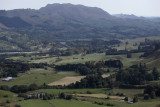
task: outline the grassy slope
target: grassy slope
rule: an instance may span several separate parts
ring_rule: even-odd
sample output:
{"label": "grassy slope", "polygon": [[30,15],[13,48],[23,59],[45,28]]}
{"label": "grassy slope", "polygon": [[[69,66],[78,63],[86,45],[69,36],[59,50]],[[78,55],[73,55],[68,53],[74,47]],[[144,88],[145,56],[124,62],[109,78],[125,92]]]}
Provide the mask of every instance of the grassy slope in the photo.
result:
{"label": "grassy slope", "polygon": [[69,101],[65,100],[50,100],[49,102],[55,105],[55,107],[108,107],[106,106],[102,106],[90,103],[86,102],[79,101],[73,100]]}
{"label": "grassy slope", "polygon": [[41,100],[25,100],[19,103],[21,106],[22,107],[52,107],[48,102]]}
{"label": "grassy slope", "polygon": [[[11,102],[14,102],[22,99],[23,98],[19,98],[16,96],[18,95],[9,91],[6,91],[0,90],[0,101],[7,101],[7,100]],[[7,96],[9,97],[4,97]]]}
{"label": "grassy slope", "polygon": [[56,99],[44,101],[42,100],[38,100],[32,99],[34,100],[28,100],[19,102],[19,104],[23,107],[54,107],[52,106],[57,107],[107,107],[109,106],[99,105],[94,104],[91,102],[103,102],[104,104],[111,103],[109,104],[114,104],[115,106],[116,107],[159,107],[160,103],[158,100],[154,101],[150,101],[140,102],[132,104],[129,104],[125,102],[123,102],[111,100],[98,99],[94,98],[89,98],[85,99],[89,101],[82,102],[84,101],[70,100],[71,101],[66,100]]}
{"label": "grassy slope", "polygon": [[41,100],[29,100],[23,101],[19,103],[22,107],[108,107],[106,106],[100,106],[98,105],[85,102],[73,100],[70,101],[57,99],[54,99],[52,100],[45,101]]}

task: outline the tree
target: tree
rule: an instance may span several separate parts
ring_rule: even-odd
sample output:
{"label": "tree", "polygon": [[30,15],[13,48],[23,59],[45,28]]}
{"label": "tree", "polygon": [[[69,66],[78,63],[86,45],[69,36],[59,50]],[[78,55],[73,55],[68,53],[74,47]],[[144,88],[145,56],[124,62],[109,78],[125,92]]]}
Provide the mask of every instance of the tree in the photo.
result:
{"label": "tree", "polygon": [[150,96],[153,100],[156,96],[155,93],[155,91],[152,91]]}
{"label": "tree", "polygon": [[12,86],[10,90],[13,92],[18,93],[23,93],[28,91],[28,86],[24,85],[19,85],[21,86],[15,85],[13,87]]}
{"label": "tree", "polygon": [[149,95],[148,94],[144,94],[144,100],[148,100],[149,99]]}
{"label": "tree", "polygon": [[126,98],[123,100],[128,101],[128,97],[124,97]]}
{"label": "tree", "polygon": [[132,58],[132,54],[131,53],[127,53],[127,58]]}
{"label": "tree", "polygon": [[32,91],[39,89],[37,88],[39,87],[35,84],[31,84],[29,87],[29,90]]}
{"label": "tree", "polygon": [[160,75],[157,69],[157,68],[154,67],[153,70],[153,72],[152,72],[154,80],[159,80],[159,77]]}
{"label": "tree", "polygon": [[66,100],[71,100],[72,99],[72,95],[67,95],[66,98]]}
{"label": "tree", "polygon": [[2,85],[1,87],[0,85],[0,90],[7,90],[8,92],[9,88],[7,85]]}
{"label": "tree", "polygon": [[65,94],[64,93],[60,93],[59,96],[59,98],[65,99]]}
{"label": "tree", "polygon": [[138,101],[138,97],[136,95],[133,99],[133,103],[139,102]]}
{"label": "tree", "polygon": [[18,87],[19,86],[15,85],[11,87],[10,91],[13,92],[18,93]]}

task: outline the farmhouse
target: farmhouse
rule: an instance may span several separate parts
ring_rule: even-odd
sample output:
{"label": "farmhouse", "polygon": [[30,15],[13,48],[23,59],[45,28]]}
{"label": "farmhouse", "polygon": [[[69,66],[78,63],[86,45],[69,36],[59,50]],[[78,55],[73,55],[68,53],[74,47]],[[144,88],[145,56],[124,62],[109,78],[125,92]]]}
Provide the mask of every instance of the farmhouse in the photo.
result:
{"label": "farmhouse", "polygon": [[14,78],[10,77],[7,77],[7,78],[2,79],[2,81],[8,81]]}

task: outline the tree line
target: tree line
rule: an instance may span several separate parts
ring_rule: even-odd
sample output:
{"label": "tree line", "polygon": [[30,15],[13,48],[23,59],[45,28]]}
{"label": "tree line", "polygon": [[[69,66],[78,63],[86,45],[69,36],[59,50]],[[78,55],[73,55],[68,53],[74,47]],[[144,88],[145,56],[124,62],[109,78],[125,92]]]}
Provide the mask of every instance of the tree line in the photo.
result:
{"label": "tree line", "polygon": [[105,67],[111,68],[109,67],[117,68],[121,68],[123,67],[123,63],[119,60],[108,60],[106,61],[100,61],[96,63],[94,62],[87,62],[84,64],[72,64],[60,65],[56,65],[55,68],[56,70],[61,71],[75,71],[81,74],[81,75],[96,74],[100,74],[98,73],[104,74],[102,73],[108,72],[101,69],[103,68],[107,68]]}

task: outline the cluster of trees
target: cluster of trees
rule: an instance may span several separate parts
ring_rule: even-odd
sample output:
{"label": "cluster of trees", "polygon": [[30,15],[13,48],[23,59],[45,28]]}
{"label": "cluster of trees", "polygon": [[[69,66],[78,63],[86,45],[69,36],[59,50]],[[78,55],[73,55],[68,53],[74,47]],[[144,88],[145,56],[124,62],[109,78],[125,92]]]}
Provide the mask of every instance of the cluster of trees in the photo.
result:
{"label": "cluster of trees", "polygon": [[39,89],[39,88],[36,84],[32,84],[28,86],[26,85],[15,85],[10,88],[10,91],[16,93],[24,93],[29,91],[33,91]]}
{"label": "cluster of trees", "polygon": [[11,87],[9,87],[6,85],[2,85],[0,86],[0,90],[4,90],[9,91],[16,93],[24,93],[30,91],[38,90],[40,87],[35,84],[30,84],[29,86],[25,85],[15,85]]}
{"label": "cluster of trees", "polygon": [[78,72],[82,75],[95,74],[99,73],[103,73],[106,71],[104,71],[100,68],[104,67],[104,63],[102,62],[94,63],[96,62],[87,62],[84,64],[73,64],[59,65],[55,66],[56,71],[57,70],[64,71],[74,71]]}
{"label": "cluster of trees", "polygon": [[117,72],[116,77],[116,81],[118,81],[125,84],[136,85],[142,85],[146,83],[148,81],[159,80],[159,75],[160,77],[159,73],[156,68],[153,69],[151,73],[149,73],[147,69],[145,63],[144,65],[140,64],[138,65],[134,65],[129,68],[125,70],[121,70],[121,69]]}
{"label": "cluster of trees", "polygon": [[122,68],[123,67],[123,63],[119,60],[107,60],[109,61],[105,61],[104,65],[105,63],[105,66],[109,67],[118,68]]}
{"label": "cluster of trees", "polygon": [[64,93],[60,93],[59,96],[60,100],[61,99],[71,100],[72,99],[72,95],[68,95]]}
{"label": "cluster of trees", "polygon": [[108,67],[121,68],[123,67],[123,63],[119,60],[110,60],[103,62],[104,61],[100,61],[96,63],[94,62],[87,62],[84,64],[73,64],[59,65],[55,66],[55,69],[61,71],[74,71],[78,72],[82,75],[95,74],[101,74],[108,71],[101,70],[103,69],[101,68]]}
{"label": "cluster of trees", "polygon": [[77,89],[82,88],[113,88],[113,83],[111,78],[102,78],[102,76],[100,75],[90,75],[86,76],[83,80],[82,78],[80,82],[76,82],[74,85],[74,83],[69,85],[70,86],[66,86],[69,88],[73,88]]}
{"label": "cluster of trees", "polygon": [[106,51],[106,55],[115,55],[128,54],[134,53],[145,52],[151,52],[155,49],[153,48],[152,48],[149,46],[145,47],[138,47],[138,49],[130,50],[131,51],[125,50],[119,50],[112,48],[114,49],[109,49]]}
{"label": "cluster of trees", "polygon": [[7,76],[17,77],[17,74],[20,72],[24,72],[30,70],[30,66],[28,64],[17,62],[9,62],[1,63],[0,61],[0,77],[9,77]]}
{"label": "cluster of trees", "polygon": [[67,45],[74,47],[87,47],[85,46],[90,47],[101,47],[105,46],[118,45],[122,42],[118,40],[111,40],[107,41],[100,39],[95,39],[91,40],[87,40],[89,41],[84,40],[86,41],[82,40],[84,41],[80,40],[66,42]]}
{"label": "cluster of trees", "polygon": [[152,99],[156,97],[160,97],[160,85],[149,85],[145,88],[144,93],[144,99],[147,99],[152,98]]}
{"label": "cluster of trees", "polygon": [[[151,55],[156,52],[156,51],[160,49],[160,41],[155,41],[157,42],[153,41],[152,41],[149,46],[149,47],[146,48],[150,48],[154,50],[152,51],[143,52],[145,53],[140,56],[141,57],[147,57]],[[154,42],[156,43],[151,43]],[[144,44],[143,43],[143,45],[144,45]]]}
{"label": "cluster of trees", "polygon": [[139,50],[147,50],[149,51],[144,51],[144,55],[143,53],[140,57],[146,57],[152,54],[157,50],[160,49],[160,41],[158,40],[151,40],[146,38],[144,42],[140,42],[139,46],[138,47]]}
{"label": "cluster of trees", "polygon": [[52,66],[45,63],[26,63],[18,62],[14,62],[11,60],[1,60],[0,63],[0,78],[5,77],[9,77],[9,76],[13,77],[17,77],[18,73],[23,73],[30,70],[30,68],[44,68],[46,66],[52,67]]}

